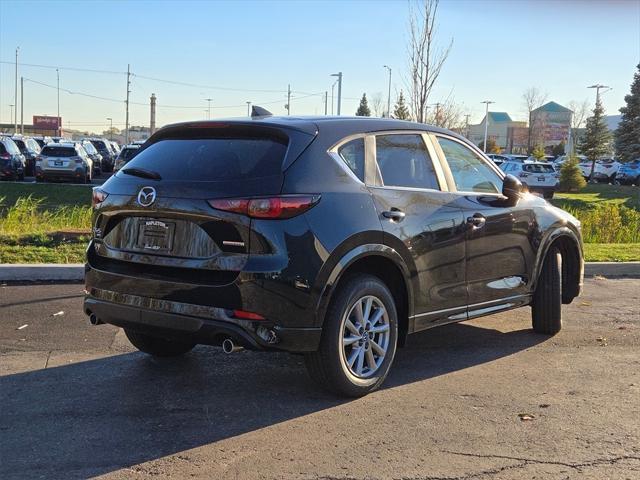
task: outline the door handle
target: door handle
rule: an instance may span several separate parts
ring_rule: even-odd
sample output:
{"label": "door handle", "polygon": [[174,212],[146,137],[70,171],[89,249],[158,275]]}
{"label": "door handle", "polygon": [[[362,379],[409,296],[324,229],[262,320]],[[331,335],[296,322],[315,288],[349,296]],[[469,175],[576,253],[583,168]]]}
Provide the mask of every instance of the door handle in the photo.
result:
{"label": "door handle", "polygon": [[381,213],[384,217],[392,220],[398,222],[402,221],[405,218],[406,214],[400,210],[393,208],[389,211],[385,211]]}
{"label": "door handle", "polygon": [[484,226],[486,222],[486,218],[482,215],[478,213],[474,214],[474,215],[467,218],[467,224],[468,224],[474,229],[478,229],[483,227]]}

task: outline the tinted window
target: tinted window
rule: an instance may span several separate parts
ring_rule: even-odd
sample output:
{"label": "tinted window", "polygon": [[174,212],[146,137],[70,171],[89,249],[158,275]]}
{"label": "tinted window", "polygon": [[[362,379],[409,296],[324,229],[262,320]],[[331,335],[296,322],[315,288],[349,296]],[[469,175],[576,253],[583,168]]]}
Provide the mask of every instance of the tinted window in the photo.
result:
{"label": "tinted window", "polygon": [[132,159],[134,157],[138,150],[137,148],[126,148],[122,149],[120,154],[119,157],[120,160],[128,161]]}
{"label": "tinted window", "polygon": [[501,180],[497,173],[476,154],[472,150],[458,142],[441,137],[438,137],[438,141],[444,153],[454,179],[456,187],[459,191],[475,192],[496,193],[500,192]]}
{"label": "tinted window", "polygon": [[376,135],[376,160],[385,186],[394,186],[416,188],[439,189],[436,174],[421,135],[409,134],[402,134],[398,135]]}
{"label": "tinted window", "polygon": [[282,165],[288,144],[280,139],[262,138],[206,138],[204,139],[172,139],[162,140],[151,145],[139,153],[127,164],[127,168],[141,168],[159,173],[163,179],[183,181],[211,181],[247,178],[256,178],[279,174],[282,172]]}
{"label": "tinted window", "polygon": [[26,145],[25,145],[24,141],[18,139],[14,139],[13,141],[20,150],[23,151],[26,149]]}
{"label": "tinted window", "polygon": [[348,166],[361,181],[364,181],[364,165],[365,159],[364,142],[364,138],[358,138],[345,144],[338,149],[338,153],[340,156]]}
{"label": "tinted window", "polygon": [[43,156],[58,157],[70,157],[78,155],[73,147],[67,147],[48,145],[43,148],[41,153]]}
{"label": "tinted window", "polygon": [[97,150],[102,151],[110,151],[109,147],[107,146],[106,142],[98,140],[91,140],[91,143],[95,146]]}
{"label": "tinted window", "polygon": [[535,173],[554,173],[555,171],[553,167],[554,166],[549,165],[537,164],[527,164],[523,165],[523,167],[524,172]]}
{"label": "tinted window", "polygon": [[91,142],[84,142],[82,145],[88,154],[92,154],[92,155],[97,153],[97,151]]}

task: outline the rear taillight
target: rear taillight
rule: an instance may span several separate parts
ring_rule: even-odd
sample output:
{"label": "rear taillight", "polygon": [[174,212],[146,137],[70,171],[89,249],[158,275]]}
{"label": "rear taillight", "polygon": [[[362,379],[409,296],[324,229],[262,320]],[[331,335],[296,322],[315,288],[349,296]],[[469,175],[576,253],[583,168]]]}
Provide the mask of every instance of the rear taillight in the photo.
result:
{"label": "rear taillight", "polygon": [[0,159],[8,160],[11,159],[11,155],[9,154],[0,154]]}
{"label": "rear taillight", "polygon": [[214,209],[242,214],[252,218],[271,219],[284,219],[293,217],[302,213],[313,207],[320,199],[320,195],[289,195],[276,197],[254,198],[216,199],[208,202]]}
{"label": "rear taillight", "polygon": [[94,208],[101,204],[108,196],[108,193],[107,193],[102,190],[98,188],[94,188],[92,192],[92,207]]}

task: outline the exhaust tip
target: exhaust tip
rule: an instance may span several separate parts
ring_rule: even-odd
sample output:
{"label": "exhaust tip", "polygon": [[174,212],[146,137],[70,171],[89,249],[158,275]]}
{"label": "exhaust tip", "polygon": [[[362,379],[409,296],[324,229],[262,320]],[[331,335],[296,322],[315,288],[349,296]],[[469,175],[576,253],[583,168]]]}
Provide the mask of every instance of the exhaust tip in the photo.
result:
{"label": "exhaust tip", "polygon": [[243,350],[242,349],[242,347],[235,345],[235,344],[231,338],[226,338],[222,343],[222,347],[223,351],[225,354],[229,354]]}
{"label": "exhaust tip", "polygon": [[90,320],[91,325],[99,325],[103,323],[94,313],[91,313],[89,317],[89,322]]}

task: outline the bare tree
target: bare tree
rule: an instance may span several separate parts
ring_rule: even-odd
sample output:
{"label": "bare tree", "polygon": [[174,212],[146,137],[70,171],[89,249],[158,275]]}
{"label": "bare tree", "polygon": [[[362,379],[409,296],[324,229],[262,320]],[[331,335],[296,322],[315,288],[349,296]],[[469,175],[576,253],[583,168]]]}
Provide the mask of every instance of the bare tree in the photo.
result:
{"label": "bare tree", "polygon": [[433,87],[449,54],[453,44],[453,38],[445,49],[438,48],[436,41],[436,19],[439,0],[420,0],[415,7],[411,8],[409,25],[410,35],[408,48],[410,79],[408,86],[411,107],[413,115],[416,121],[422,123],[426,122],[428,100]]}
{"label": "bare tree", "polygon": [[382,117],[385,111],[385,103],[381,92],[375,92],[371,97],[369,101],[371,107],[373,111],[375,117]]}
{"label": "bare tree", "polygon": [[528,115],[528,141],[527,143],[528,151],[531,151],[533,139],[538,137],[537,132],[543,126],[536,124],[540,122],[533,121],[532,116],[532,111],[541,106],[545,103],[548,97],[548,93],[543,92],[536,87],[530,87],[521,95]]}
{"label": "bare tree", "polygon": [[586,99],[581,102],[573,101],[569,102],[568,107],[573,112],[571,118],[571,133],[572,145],[569,146],[569,151],[574,152],[578,138],[578,130],[583,127],[590,112],[589,103]]}
{"label": "bare tree", "polygon": [[428,114],[425,119],[426,123],[432,124],[442,128],[453,130],[461,133],[464,132],[465,126],[465,110],[463,105],[456,103],[454,98],[449,96],[442,102],[437,103],[430,107],[428,111]]}

